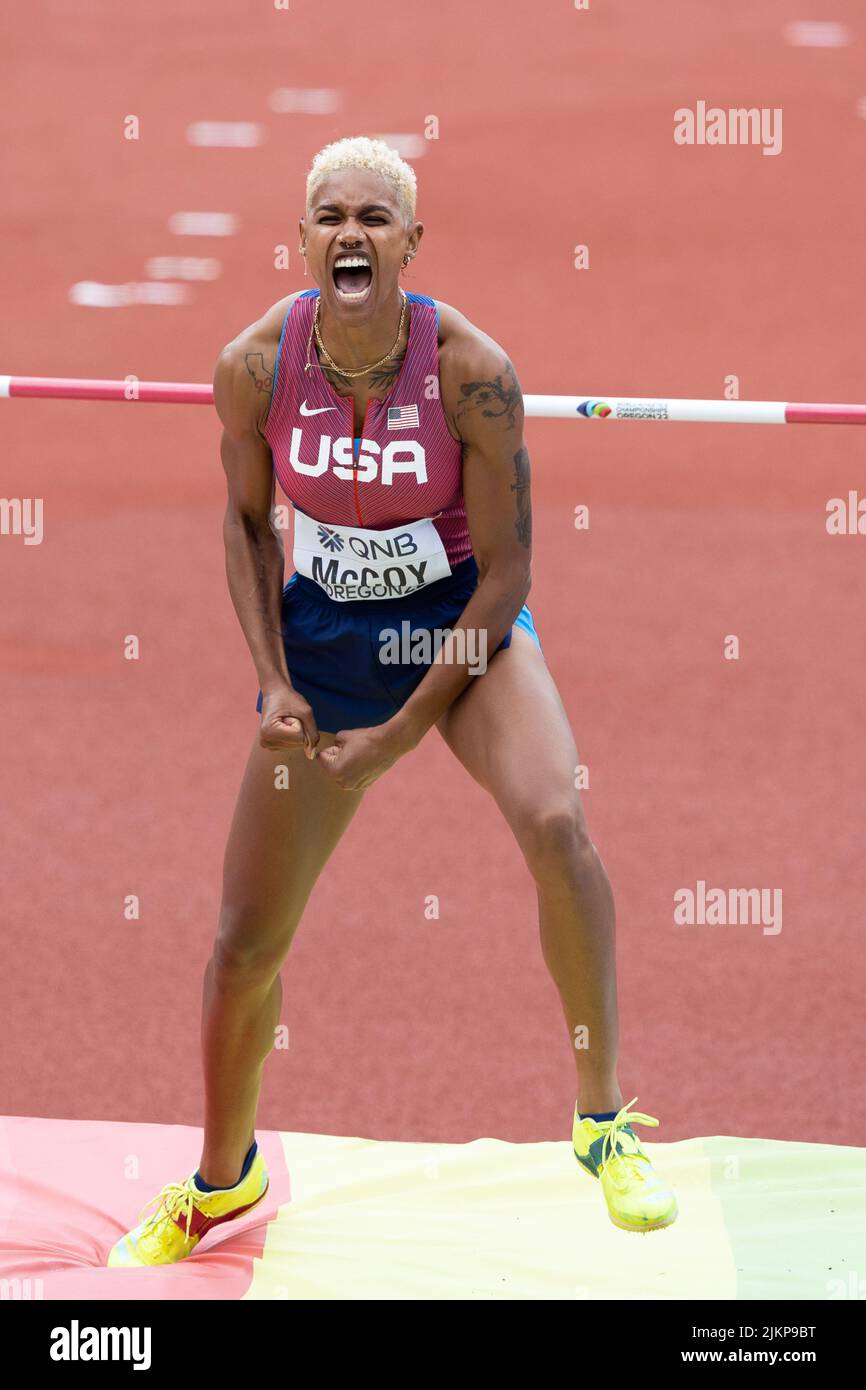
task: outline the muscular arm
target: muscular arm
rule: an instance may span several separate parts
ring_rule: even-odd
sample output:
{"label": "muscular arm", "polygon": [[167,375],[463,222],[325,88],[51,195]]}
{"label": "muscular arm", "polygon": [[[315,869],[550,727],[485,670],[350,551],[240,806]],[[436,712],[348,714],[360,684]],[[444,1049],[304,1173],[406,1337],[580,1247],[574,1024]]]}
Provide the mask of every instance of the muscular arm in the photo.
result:
{"label": "muscular arm", "polygon": [[[223,525],[227,577],[232,601],[249,647],[263,692],[272,684],[290,683],[281,638],[280,610],[284,572],[284,550],[281,537],[272,524],[274,500],[274,476],[270,449],[259,432],[258,420],[261,404],[243,358],[250,355],[231,344],[220,356],[214,374],[214,402],[223,425],[220,453],[227,484],[227,504]],[[262,354],[258,354],[254,367],[260,372]]]}
{"label": "muscular arm", "polygon": [[221,352],[214,373],[214,402],[223,426],[220,455],[227,482],[227,504],[223,525],[227,577],[231,598],[254,662],[263,695],[263,742],[271,747],[275,730],[279,741],[292,741],[298,720],[311,747],[318,737],[309,707],[292,689],[282,638],[281,606],[284,577],[284,549],[282,537],[273,524],[275,483],[271,451],[261,432],[269,403],[275,353],[269,343],[247,332]]}
{"label": "muscular arm", "polygon": [[[504,352],[490,339],[477,333],[462,342],[448,366],[443,383],[443,402],[449,409],[463,444],[463,483],[467,520],[479,573],[479,584],[454,629],[486,632],[486,650],[490,658],[509,631],[529,593],[531,578],[531,519],[529,454],[523,441],[523,403],[519,384],[513,367]],[[417,742],[473,679],[469,661],[443,665],[435,662],[394,720],[411,745]],[[472,645],[456,646],[458,652],[472,652]]]}

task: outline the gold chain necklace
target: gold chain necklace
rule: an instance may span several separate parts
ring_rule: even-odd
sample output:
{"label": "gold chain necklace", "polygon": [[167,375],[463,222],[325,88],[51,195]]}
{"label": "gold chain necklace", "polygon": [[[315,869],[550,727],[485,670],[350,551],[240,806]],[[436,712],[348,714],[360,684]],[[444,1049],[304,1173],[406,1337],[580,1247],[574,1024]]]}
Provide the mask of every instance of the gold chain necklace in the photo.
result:
{"label": "gold chain necklace", "polygon": [[[317,344],[329,367],[334,371],[347,378],[355,378],[366,374],[382,366],[391,359],[396,351],[402,335],[408,301],[405,293],[401,288],[402,304],[397,336],[390,352],[378,361],[360,369],[350,370],[340,368],[331,357],[324,344],[319,330],[319,315],[321,300],[321,295],[317,299],[311,334],[315,334]],[[309,347],[308,343],[308,360],[307,365],[309,368]]]}

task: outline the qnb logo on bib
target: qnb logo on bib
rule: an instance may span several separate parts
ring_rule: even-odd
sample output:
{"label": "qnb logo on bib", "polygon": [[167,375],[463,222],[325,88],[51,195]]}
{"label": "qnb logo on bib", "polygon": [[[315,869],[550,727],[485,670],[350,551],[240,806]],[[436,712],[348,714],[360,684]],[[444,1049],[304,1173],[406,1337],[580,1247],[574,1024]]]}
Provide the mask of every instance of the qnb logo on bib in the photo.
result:
{"label": "qnb logo on bib", "polygon": [[390,485],[398,478],[411,473],[419,484],[427,483],[426,454],[423,445],[418,441],[402,439],[391,441],[382,446],[372,440],[363,438],[356,467],[353,458],[353,441],[347,436],[335,438],[324,433],[318,437],[318,451],[315,461],[311,461],[309,445],[310,431],[307,432],[306,460],[301,458],[305,433],[300,427],[293,427],[289,459],[294,472],[305,476],[320,477],[331,468],[336,478],[351,480],[356,477],[359,483],[373,482],[378,478],[382,485]]}
{"label": "qnb logo on bib", "polygon": [[293,559],[297,572],[313,580],[334,601],[399,598],[415,592],[452,573],[445,550],[431,519],[425,519],[387,530],[373,530],[320,523],[296,509]]}

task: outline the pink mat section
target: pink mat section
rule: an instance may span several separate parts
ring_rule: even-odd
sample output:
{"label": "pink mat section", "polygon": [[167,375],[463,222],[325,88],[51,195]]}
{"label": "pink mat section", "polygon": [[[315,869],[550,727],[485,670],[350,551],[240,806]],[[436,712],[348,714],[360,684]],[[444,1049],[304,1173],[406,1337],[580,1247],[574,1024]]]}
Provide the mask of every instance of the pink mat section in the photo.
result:
{"label": "pink mat section", "polygon": [[21,1281],[22,1296],[29,1298],[121,1300],[240,1299],[249,1288],[255,1260],[262,1256],[268,1223],[291,1195],[279,1134],[269,1132],[256,1136],[270,1173],[270,1189],[263,1203],[247,1217],[218,1229],[202,1242],[201,1257],[165,1269],[113,1270],[103,1264],[112,1245],[136,1220],[141,1207],[169,1181],[181,1181],[196,1165],[200,1150],[200,1131],[191,1127],[4,1117],[0,1121],[0,1279]]}

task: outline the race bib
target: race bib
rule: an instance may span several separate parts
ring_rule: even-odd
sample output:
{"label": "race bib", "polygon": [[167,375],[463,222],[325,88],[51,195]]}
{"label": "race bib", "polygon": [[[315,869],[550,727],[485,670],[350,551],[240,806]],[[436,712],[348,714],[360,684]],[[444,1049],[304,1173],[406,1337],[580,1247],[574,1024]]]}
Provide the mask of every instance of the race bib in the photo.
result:
{"label": "race bib", "polygon": [[450,574],[451,570],[444,547],[431,519],[424,519],[386,530],[374,530],[321,523],[295,510],[293,559],[296,571],[312,580],[333,600],[392,599],[411,594]]}

